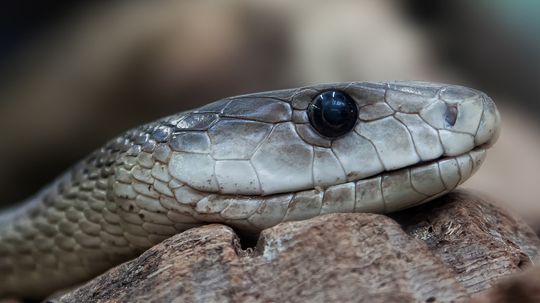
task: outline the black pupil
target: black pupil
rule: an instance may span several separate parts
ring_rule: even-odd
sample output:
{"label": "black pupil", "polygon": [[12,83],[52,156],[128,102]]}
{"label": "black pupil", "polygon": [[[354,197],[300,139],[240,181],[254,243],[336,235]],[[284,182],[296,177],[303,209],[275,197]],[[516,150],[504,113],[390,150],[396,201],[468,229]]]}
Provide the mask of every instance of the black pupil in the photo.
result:
{"label": "black pupil", "polygon": [[308,116],[313,127],[321,134],[327,137],[338,137],[350,131],[356,123],[358,111],[355,103],[350,96],[340,91],[326,91],[315,97],[308,108]]}

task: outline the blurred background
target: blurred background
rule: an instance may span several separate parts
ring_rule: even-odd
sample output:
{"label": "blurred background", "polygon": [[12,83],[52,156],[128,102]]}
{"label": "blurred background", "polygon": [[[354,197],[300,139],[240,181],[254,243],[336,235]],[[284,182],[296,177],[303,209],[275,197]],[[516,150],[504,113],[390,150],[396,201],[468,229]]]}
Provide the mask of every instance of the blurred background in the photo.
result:
{"label": "blurred background", "polygon": [[8,205],[29,196],[88,153],[122,131],[151,120],[231,95],[334,81],[413,79],[461,84],[487,92],[499,105],[503,120],[503,131],[498,143],[492,150],[484,167],[466,186],[490,195],[525,218],[536,230],[540,232],[540,127],[537,117],[540,112],[540,35],[540,1],[481,0],[476,1],[392,0],[327,1],[319,0],[258,0],[114,1],[100,2],[56,0],[11,1],[0,4],[0,128],[2,135],[0,154],[0,204]]}

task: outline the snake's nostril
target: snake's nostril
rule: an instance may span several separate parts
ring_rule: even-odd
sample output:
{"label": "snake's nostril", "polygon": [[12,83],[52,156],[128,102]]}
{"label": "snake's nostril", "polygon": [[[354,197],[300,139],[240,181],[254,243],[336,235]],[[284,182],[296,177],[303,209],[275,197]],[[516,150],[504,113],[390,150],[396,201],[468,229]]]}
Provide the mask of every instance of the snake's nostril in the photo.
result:
{"label": "snake's nostril", "polygon": [[446,110],[444,114],[444,116],[445,120],[449,127],[450,126],[454,126],[456,122],[458,114],[458,109],[457,104],[447,104]]}

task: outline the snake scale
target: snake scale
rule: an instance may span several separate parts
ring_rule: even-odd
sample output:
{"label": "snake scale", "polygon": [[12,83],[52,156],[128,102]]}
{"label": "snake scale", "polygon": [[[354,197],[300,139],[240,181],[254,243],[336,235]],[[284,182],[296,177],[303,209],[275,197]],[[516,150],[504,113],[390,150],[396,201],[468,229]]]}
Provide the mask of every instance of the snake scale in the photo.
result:
{"label": "snake scale", "polygon": [[0,297],[12,296],[31,298],[43,297],[55,290],[84,281],[119,263],[127,260],[174,234],[210,222],[219,222],[245,232],[256,232],[282,222],[306,219],[323,214],[342,212],[388,213],[423,203],[449,192],[466,180],[478,169],[498,135],[500,118],[493,101],[484,93],[460,86],[425,82],[397,81],[393,82],[357,82],[326,84],[226,98],[194,110],[173,115],[126,132],[94,152],[37,194],[15,208],[0,212]]}

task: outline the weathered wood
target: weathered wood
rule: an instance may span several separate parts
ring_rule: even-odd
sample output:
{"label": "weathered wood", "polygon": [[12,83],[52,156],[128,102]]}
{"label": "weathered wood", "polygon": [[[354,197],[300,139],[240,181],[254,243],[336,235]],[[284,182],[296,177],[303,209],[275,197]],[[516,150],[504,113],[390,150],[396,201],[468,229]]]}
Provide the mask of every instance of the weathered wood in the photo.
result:
{"label": "weathered wood", "polygon": [[480,197],[467,192],[455,192],[426,205],[390,216],[368,214],[336,214],[323,216],[306,221],[285,223],[263,231],[254,250],[242,250],[238,236],[228,227],[215,224],[193,229],[168,239],[152,248],[136,259],[121,265],[55,300],[62,302],[307,302],[449,302],[468,298],[472,294],[487,289],[501,277],[521,271],[539,254],[540,241],[528,227],[510,214],[486,202]]}
{"label": "weathered wood", "polygon": [[525,303],[540,302],[540,267],[535,267],[526,271],[526,272],[515,275],[507,279],[505,279],[488,290],[480,294],[468,302],[471,303],[512,303],[516,302]]}
{"label": "weathered wood", "polygon": [[428,246],[433,254],[441,260],[456,274],[456,278],[465,286],[469,293],[476,293],[489,287],[498,279],[511,273],[518,272],[530,265],[539,254],[540,241],[530,227],[520,219],[506,211],[487,202],[484,196],[468,191],[456,191],[429,204],[399,213],[392,217],[400,222],[408,234],[424,241]]}

